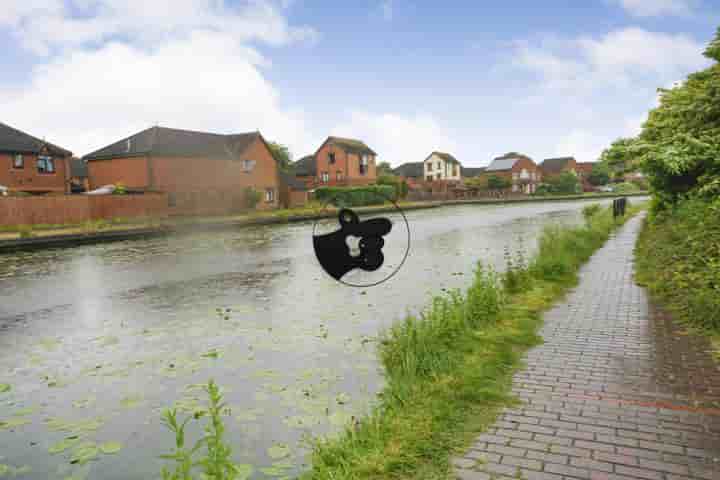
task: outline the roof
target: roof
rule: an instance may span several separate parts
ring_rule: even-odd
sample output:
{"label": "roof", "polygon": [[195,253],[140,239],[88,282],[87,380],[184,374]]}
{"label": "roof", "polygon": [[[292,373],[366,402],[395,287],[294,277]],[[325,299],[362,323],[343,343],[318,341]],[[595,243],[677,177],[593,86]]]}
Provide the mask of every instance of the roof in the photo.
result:
{"label": "roof", "polygon": [[543,171],[551,173],[557,173],[561,172],[564,167],[571,161],[575,161],[574,157],[558,157],[556,158],[552,158],[546,159],[541,163],[540,167]]}
{"label": "roof", "polygon": [[499,171],[510,170],[519,159],[523,158],[531,160],[529,156],[516,152],[509,152],[499,157],[496,157],[486,169],[486,171]]}
{"label": "roof", "polygon": [[320,148],[326,144],[331,144],[343,149],[348,153],[363,154],[363,153],[368,154],[377,155],[376,152],[371,149],[364,142],[360,140],[349,138],[330,136],[326,140],[321,146]]}
{"label": "roof", "polygon": [[460,164],[460,163],[455,157],[448,153],[436,151],[434,151],[427,157],[429,158],[434,155],[435,155],[440,158],[447,162],[451,163]]}
{"label": "roof", "polygon": [[279,173],[281,181],[291,187],[292,189],[297,190],[306,191],[308,189],[304,182],[303,182],[290,173],[280,171],[282,172]]}
{"label": "roof", "polygon": [[87,164],[82,158],[73,157],[70,161],[70,171],[71,177],[83,178],[88,177],[88,171]]}
{"label": "roof", "polygon": [[392,170],[395,175],[396,175],[408,178],[422,178],[424,174],[423,162],[409,162],[401,165]]}
{"label": "roof", "polygon": [[461,174],[463,177],[470,178],[476,177],[484,173],[485,172],[487,167],[461,167]]}
{"label": "roof", "polygon": [[291,169],[293,173],[297,176],[316,176],[316,161],[314,155],[308,155],[301,158],[296,161],[291,165]]}
{"label": "roof", "polygon": [[259,132],[253,132],[227,135],[195,131],[175,129],[156,126],[142,131],[84,156],[84,160],[97,160],[150,154],[155,155],[181,156],[219,158],[233,158],[240,154],[257,138],[263,139]]}
{"label": "roof", "polygon": [[0,122],[0,151],[23,153],[40,153],[45,146],[49,153],[61,156],[71,156],[71,152],[62,148],[45,141],[32,136],[26,133]]}

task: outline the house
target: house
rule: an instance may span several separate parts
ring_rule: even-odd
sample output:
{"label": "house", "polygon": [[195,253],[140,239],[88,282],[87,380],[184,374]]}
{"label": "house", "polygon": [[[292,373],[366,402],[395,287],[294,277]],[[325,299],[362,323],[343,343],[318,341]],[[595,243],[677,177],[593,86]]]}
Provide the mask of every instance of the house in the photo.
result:
{"label": "house", "polygon": [[424,179],[424,166],[423,162],[407,162],[393,169],[393,174],[399,177],[407,183],[408,187],[412,189],[416,188],[420,188]]}
{"label": "house", "polygon": [[154,126],[84,156],[88,169],[90,188],[94,189],[104,185],[122,183],[128,190],[143,191],[160,191],[168,194],[168,206],[170,214],[219,214],[242,210],[248,208],[270,209],[278,206],[280,181],[278,164],[265,140],[259,132],[253,132],[227,135]]}
{"label": "house", "polygon": [[321,186],[340,186],[367,185],[375,183],[377,178],[376,163],[376,153],[361,140],[330,136],[323,143],[313,155],[306,156],[293,163],[293,172],[299,178],[310,188]]}
{"label": "house", "polygon": [[577,163],[575,158],[570,156],[571,157],[561,157],[545,159],[540,165],[540,169],[544,178],[548,179],[549,178],[560,175],[561,173],[568,172],[577,173]]}
{"label": "house", "polygon": [[6,187],[11,190],[35,194],[60,193],[67,193],[69,189],[69,168],[68,164],[71,152],[0,122],[0,185]]}
{"label": "house", "polygon": [[576,162],[575,171],[582,185],[584,191],[594,191],[594,186],[589,182],[589,178],[592,172],[595,162]]}
{"label": "house", "polygon": [[463,179],[477,178],[482,176],[486,172],[486,167],[461,167],[461,175]]}
{"label": "house", "polygon": [[305,183],[292,174],[280,171],[280,204],[285,208],[291,208],[304,206],[309,201],[309,190]]}
{"label": "house", "polygon": [[70,175],[69,181],[70,183],[70,193],[81,193],[89,190],[89,182],[87,164],[82,158],[72,157],[69,162],[70,168],[69,167]]}
{"label": "house", "polygon": [[454,157],[447,153],[435,151],[430,154],[423,162],[424,168],[424,179],[429,182],[436,181],[456,181],[458,182],[462,179],[460,162]]}
{"label": "house", "polygon": [[494,176],[508,180],[510,183],[510,188],[511,192],[530,194],[535,192],[541,180],[542,176],[540,170],[535,162],[529,157],[520,153],[514,152],[510,152],[495,158],[485,170],[482,177],[489,178]]}

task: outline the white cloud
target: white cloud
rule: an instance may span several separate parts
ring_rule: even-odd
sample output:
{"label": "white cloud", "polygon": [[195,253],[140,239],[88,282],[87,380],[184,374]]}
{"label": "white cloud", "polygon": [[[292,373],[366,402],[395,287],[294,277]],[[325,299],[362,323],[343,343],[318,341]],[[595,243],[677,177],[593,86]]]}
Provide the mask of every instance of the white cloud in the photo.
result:
{"label": "white cloud", "polygon": [[589,131],[582,129],[573,129],[564,137],[560,139],[554,151],[554,155],[559,156],[574,156],[578,162],[588,162],[597,161],[603,149],[607,147],[612,139],[601,135],[596,135]]}
{"label": "white cloud", "polygon": [[444,151],[450,153],[456,152],[457,144],[452,138],[450,133],[432,116],[427,114],[419,114],[412,116],[390,113],[377,114],[363,111],[353,111],[348,114],[347,121],[331,130],[331,135],[355,137],[363,140],[378,153],[378,161],[388,161],[394,166],[407,162],[423,161],[433,150]]}
{"label": "white cloud", "polygon": [[281,11],[287,3],[276,4],[269,0],[255,0],[233,7],[225,0],[78,0],[64,2],[58,0],[28,0],[0,13],[0,26],[8,27],[21,44],[35,53],[47,55],[64,48],[91,45],[120,38],[133,43],[146,46],[185,37],[186,33],[201,30],[224,34],[233,42],[259,41],[274,45],[282,45],[301,40],[314,40],[318,35],[316,31],[308,27],[298,27],[290,26]]}
{"label": "white cloud", "polygon": [[686,35],[652,32],[635,27],[612,31],[599,38],[584,36],[572,39],[547,39],[535,45],[526,42],[518,44],[513,61],[514,65],[539,74],[543,87],[574,93],[585,94],[599,88],[631,88],[637,81],[652,82],[656,85],[664,84],[708,64],[707,60],[702,56],[703,46]]}
{"label": "white cloud", "polygon": [[164,126],[226,133],[259,130],[269,139],[276,139],[289,144],[294,151],[310,151],[314,146],[305,144],[303,112],[285,109],[281,106],[278,93],[263,76],[259,67],[263,60],[259,53],[233,41],[229,34],[196,31],[183,40],[176,40],[154,49],[141,49],[136,46],[115,42],[94,50],[78,50],[66,53],[36,68],[28,85],[12,90],[0,90],[0,102],[3,106],[3,114],[15,126],[72,150],[77,154],[84,154],[157,123]]}
{"label": "white cloud", "polygon": [[690,0],[613,0],[613,2],[618,4],[630,14],[639,17],[648,17],[668,15],[682,16],[691,14],[693,10],[694,2]]}
{"label": "white cloud", "polygon": [[393,0],[384,0],[381,4],[381,8],[383,19],[386,21],[391,21],[393,17]]}

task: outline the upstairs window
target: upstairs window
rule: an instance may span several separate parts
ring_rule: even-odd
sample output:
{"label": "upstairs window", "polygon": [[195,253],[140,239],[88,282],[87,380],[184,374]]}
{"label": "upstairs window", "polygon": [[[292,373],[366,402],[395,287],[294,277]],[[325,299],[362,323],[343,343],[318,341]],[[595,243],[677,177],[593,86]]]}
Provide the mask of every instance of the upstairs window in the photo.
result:
{"label": "upstairs window", "polygon": [[242,161],[242,168],[244,172],[250,172],[254,169],[256,162],[257,161],[245,159],[243,160]]}
{"label": "upstairs window", "polygon": [[436,164],[436,168],[437,170],[441,170],[441,163],[439,160]]}
{"label": "upstairs window", "polygon": [[38,156],[37,167],[38,173],[46,174],[50,174],[55,173],[55,166],[53,157],[46,156],[40,155],[42,156]]}
{"label": "upstairs window", "polygon": [[268,203],[270,203],[274,201],[275,195],[274,196],[275,192],[274,189],[266,189],[265,192],[265,201]]}
{"label": "upstairs window", "polygon": [[24,167],[24,158],[22,154],[16,154],[13,159],[13,168],[18,169],[23,169]]}
{"label": "upstairs window", "polygon": [[360,160],[359,171],[361,175],[365,175],[367,173],[368,169],[368,155],[365,154],[361,155]]}
{"label": "upstairs window", "polygon": [[329,154],[328,152],[328,160],[329,164],[335,164],[336,162],[336,156],[334,152],[330,152]]}

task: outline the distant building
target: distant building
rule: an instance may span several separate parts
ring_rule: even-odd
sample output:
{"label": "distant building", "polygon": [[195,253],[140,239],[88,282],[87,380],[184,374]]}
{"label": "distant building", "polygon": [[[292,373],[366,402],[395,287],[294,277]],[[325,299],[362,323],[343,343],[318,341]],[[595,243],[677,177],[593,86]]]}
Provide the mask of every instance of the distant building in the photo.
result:
{"label": "distant building", "polygon": [[545,159],[540,165],[540,169],[544,178],[546,179],[557,176],[565,172],[577,173],[576,168],[577,163],[575,158],[571,156],[566,157],[561,157]]}
{"label": "distant building", "polygon": [[361,140],[330,136],[323,143],[313,155],[306,156],[293,163],[292,168],[295,175],[311,188],[319,186],[344,186],[373,184],[377,180],[376,159],[377,154]]}
{"label": "distant building", "polygon": [[410,188],[415,188],[420,186],[424,179],[424,167],[423,162],[407,162],[393,169],[393,174],[403,179],[407,183]]}
{"label": "distant building", "polygon": [[481,177],[485,172],[487,167],[461,167],[461,174],[464,180],[465,179]]}
{"label": "distant building", "polygon": [[75,157],[70,158],[70,193],[81,193],[89,190],[89,181],[87,165],[83,159]]}
{"label": "distant building", "polygon": [[496,157],[486,169],[483,175],[487,178],[491,176],[495,176],[509,180],[511,185],[510,188],[511,192],[530,194],[535,192],[542,178],[540,170],[534,161],[529,157],[523,154],[515,152],[509,152],[502,156]]}
{"label": "distant building", "polygon": [[0,122],[0,186],[6,187],[11,190],[36,194],[59,193],[67,193],[69,189],[69,160],[72,155],[71,152]]}
{"label": "distant building", "polygon": [[430,154],[424,161],[424,176],[425,180],[430,182],[439,180],[448,181],[460,181],[462,178],[460,162],[453,156],[447,153],[435,151]]}
{"label": "distant building", "polygon": [[256,208],[263,209],[276,208],[279,202],[279,166],[265,140],[259,132],[253,132],[228,135],[168,128],[156,126],[142,131],[82,157],[87,162],[90,187],[94,189],[104,185],[122,183],[128,189],[142,191],[158,191],[168,193],[168,207],[171,213],[222,213],[248,209],[248,189],[253,189],[261,195]]}

